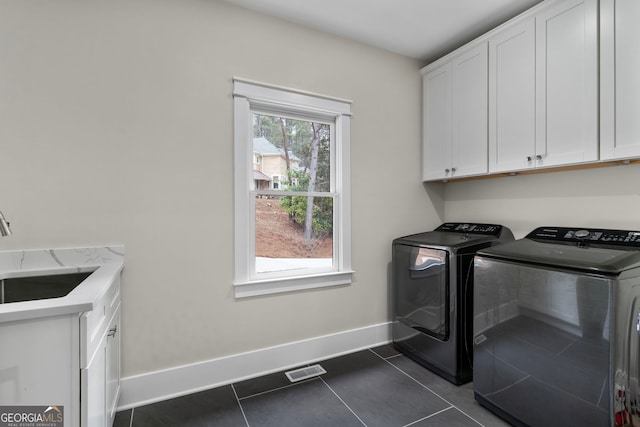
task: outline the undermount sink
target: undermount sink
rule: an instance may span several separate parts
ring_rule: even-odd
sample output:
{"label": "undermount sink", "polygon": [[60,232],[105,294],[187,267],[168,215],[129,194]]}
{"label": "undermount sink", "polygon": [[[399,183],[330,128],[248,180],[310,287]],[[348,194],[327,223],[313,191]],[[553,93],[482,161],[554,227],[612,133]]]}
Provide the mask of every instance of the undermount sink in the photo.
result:
{"label": "undermount sink", "polygon": [[11,278],[7,278],[0,280],[0,304],[28,301],[65,297],[89,276],[93,272],[85,272],[83,273],[78,273],[38,276]]}

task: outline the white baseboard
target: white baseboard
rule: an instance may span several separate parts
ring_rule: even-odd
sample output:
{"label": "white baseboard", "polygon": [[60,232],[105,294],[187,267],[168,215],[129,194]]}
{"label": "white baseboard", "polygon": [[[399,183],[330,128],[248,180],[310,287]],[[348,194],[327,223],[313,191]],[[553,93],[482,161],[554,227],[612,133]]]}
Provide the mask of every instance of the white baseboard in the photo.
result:
{"label": "white baseboard", "polygon": [[388,322],[294,342],[249,352],[153,372],[122,378],[121,383],[121,394],[118,410],[123,410],[229,384],[240,381],[318,361],[391,342],[391,323]]}

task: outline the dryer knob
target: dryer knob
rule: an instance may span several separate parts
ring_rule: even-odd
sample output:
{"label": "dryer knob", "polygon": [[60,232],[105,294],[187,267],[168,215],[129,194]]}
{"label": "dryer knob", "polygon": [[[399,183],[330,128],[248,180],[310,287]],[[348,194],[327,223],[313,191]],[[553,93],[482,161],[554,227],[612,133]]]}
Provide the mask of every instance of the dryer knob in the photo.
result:
{"label": "dryer knob", "polygon": [[579,230],[574,233],[576,238],[585,238],[589,236],[590,234],[591,233],[587,230]]}

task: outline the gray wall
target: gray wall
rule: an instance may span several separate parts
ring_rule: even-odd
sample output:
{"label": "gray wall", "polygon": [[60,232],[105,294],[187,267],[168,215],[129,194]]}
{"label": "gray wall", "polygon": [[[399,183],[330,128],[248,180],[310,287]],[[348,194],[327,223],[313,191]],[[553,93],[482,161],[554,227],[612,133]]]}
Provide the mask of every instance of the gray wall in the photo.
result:
{"label": "gray wall", "polygon": [[[0,0],[0,208],[11,222],[14,236],[0,240],[0,250],[121,244],[126,245],[126,264],[123,285],[123,376],[129,376],[389,321],[387,270],[390,259],[390,241],[395,237],[432,228],[443,220],[442,188],[425,190],[420,181],[421,99],[420,62],[252,13],[217,0],[71,0],[42,1]],[[235,76],[353,100],[352,143],[352,222],[354,283],[349,286],[242,300],[233,299],[232,80]]]}
{"label": "gray wall", "polygon": [[640,165],[622,165],[603,168],[546,173],[535,175],[519,176],[446,184],[444,191],[445,207],[445,216],[448,221],[466,221],[472,212],[474,220],[480,222],[494,222],[506,225],[512,229],[517,238],[521,238],[538,226],[561,226],[624,229],[640,230]]}

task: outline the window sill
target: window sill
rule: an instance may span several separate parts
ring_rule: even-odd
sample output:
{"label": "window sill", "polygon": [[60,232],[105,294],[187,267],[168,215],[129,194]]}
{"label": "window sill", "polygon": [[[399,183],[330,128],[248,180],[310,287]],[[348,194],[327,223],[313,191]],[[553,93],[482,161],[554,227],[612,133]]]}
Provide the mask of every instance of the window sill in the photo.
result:
{"label": "window sill", "polygon": [[242,298],[273,294],[287,292],[326,287],[351,284],[353,271],[341,271],[335,272],[293,277],[262,280],[256,280],[245,282],[240,282],[234,283],[235,298]]}

